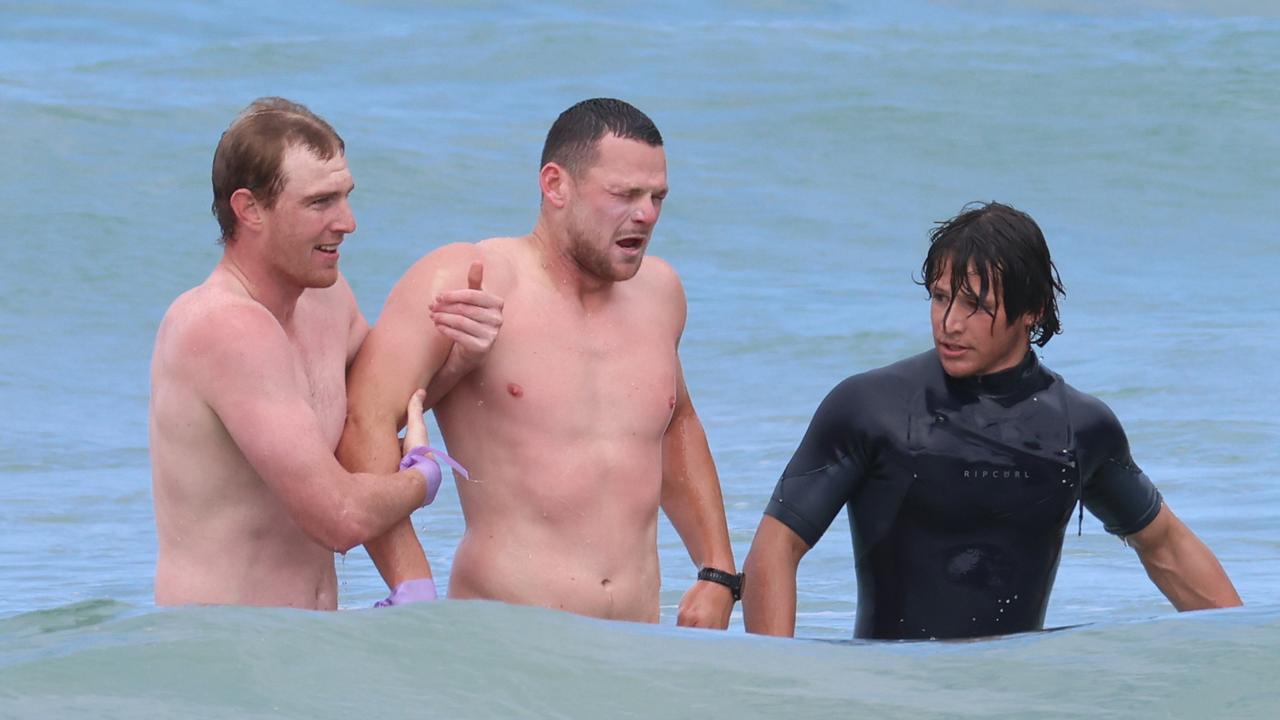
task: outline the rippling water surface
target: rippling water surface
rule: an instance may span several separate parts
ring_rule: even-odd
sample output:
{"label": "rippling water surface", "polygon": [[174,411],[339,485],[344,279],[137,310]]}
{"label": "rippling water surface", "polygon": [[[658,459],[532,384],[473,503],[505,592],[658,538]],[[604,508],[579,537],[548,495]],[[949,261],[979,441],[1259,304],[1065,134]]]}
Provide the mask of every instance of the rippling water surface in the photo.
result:
{"label": "rippling water surface", "polygon": [[[389,712],[457,717],[646,715],[678,717],[727,705],[753,716],[867,714],[889,717],[1266,717],[1280,708],[1266,678],[1276,674],[1280,425],[1272,406],[1280,386],[1275,208],[1280,207],[1280,18],[1271,3],[920,2],[549,4],[364,2],[159,4],[132,1],[0,3],[0,392],[0,716],[345,716]],[[652,115],[666,136],[672,189],[652,249],[681,271],[691,307],[681,357],[719,466],[736,556],[743,559],[766,498],[820,398],[841,378],[928,347],[927,305],[914,280],[930,226],[972,200],[998,199],[1029,211],[1043,226],[1067,286],[1064,329],[1042,356],[1077,387],[1105,399],[1125,423],[1137,458],[1182,517],[1216,550],[1250,608],[1176,618],[1128,551],[1087,518],[1083,536],[1068,536],[1048,623],[1085,627],[994,642],[892,645],[774,641],[744,636],[738,615],[725,636],[669,628],[693,571],[674,531],[662,526],[664,628],[620,625],[482,602],[390,613],[312,613],[224,608],[157,612],[150,606],[155,542],[146,436],[147,368],[156,325],[171,299],[206,276],[219,254],[209,209],[208,166],[219,133],[246,102],[265,93],[291,96],[330,119],[347,140],[359,224],[342,265],[370,319],[409,262],[442,243],[528,231],[537,212],[536,161],[547,126],[565,106],[590,95],[624,96]],[[851,635],[854,591],[847,534],[841,519],[801,566],[799,635],[832,642]],[[445,574],[462,524],[452,487],[417,520],[435,568]],[[359,550],[339,562],[342,606],[364,608],[385,591]]]}

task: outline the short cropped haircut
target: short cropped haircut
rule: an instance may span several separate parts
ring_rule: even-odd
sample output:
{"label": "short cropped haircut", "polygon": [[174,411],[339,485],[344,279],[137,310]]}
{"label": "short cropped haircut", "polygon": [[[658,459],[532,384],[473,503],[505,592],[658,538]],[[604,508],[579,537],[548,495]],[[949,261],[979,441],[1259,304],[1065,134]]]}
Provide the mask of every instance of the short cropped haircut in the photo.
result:
{"label": "short cropped haircut", "polygon": [[980,298],[985,298],[998,278],[1002,296],[994,299],[998,307],[1003,305],[1009,326],[1026,313],[1039,317],[1028,339],[1042,348],[1060,330],[1057,297],[1066,293],[1051,256],[1042,231],[1030,216],[1010,206],[993,202],[969,204],[955,217],[940,223],[930,234],[930,248],[922,267],[923,285],[931,292],[945,264],[950,263],[951,304],[960,293],[967,293],[970,271],[977,274]]}
{"label": "short cropped haircut", "polygon": [[641,111],[625,101],[608,98],[596,98],[582,101],[562,112],[548,132],[542,154],[540,168],[553,161],[567,169],[571,175],[577,176],[594,164],[598,155],[598,142],[608,133],[623,139],[636,140],[654,147],[663,146],[662,137],[652,120]]}
{"label": "short cropped haircut", "polygon": [[223,134],[215,151],[212,169],[213,200],[212,209],[221,229],[220,243],[231,242],[236,228],[236,217],[230,202],[231,196],[240,188],[248,189],[265,208],[272,208],[284,186],[285,180],[282,170],[283,158],[290,146],[301,145],[321,159],[326,161],[345,153],[345,143],[330,125],[303,105],[278,97],[264,97],[254,101],[242,111]]}

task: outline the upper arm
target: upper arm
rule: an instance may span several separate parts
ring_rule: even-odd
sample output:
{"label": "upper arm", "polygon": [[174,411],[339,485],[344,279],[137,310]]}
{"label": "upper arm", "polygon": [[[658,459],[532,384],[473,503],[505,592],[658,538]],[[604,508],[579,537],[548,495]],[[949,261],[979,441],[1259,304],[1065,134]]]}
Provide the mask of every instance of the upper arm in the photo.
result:
{"label": "upper arm", "polygon": [[1126,434],[1115,415],[1100,401],[1089,397],[1093,407],[1087,409],[1084,426],[1077,436],[1091,456],[1088,476],[1084,478],[1083,499],[1090,512],[1102,521],[1107,532],[1122,536],[1132,535],[1144,529],[1156,519],[1162,505],[1162,498],[1158,490],[1142,470],[1132,459]]}
{"label": "upper arm", "polygon": [[186,331],[186,373],[202,398],[216,414],[244,457],[268,486],[288,504],[293,505],[314,486],[314,477],[340,470],[300,379],[293,348],[279,323],[261,307],[228,307],[194,322]]}
{"label": "upper arm", "polygon": [[370,329],[352,365],[348,380],[348,420],[358,422],[394,419],[397,428],[403,425],[407,400],[415,390],[426,386],[445,361],[453,342],[437,331],[431,320],[429,307],[437,294],[445,290],[466,287],[466,273],[472,260],[478,258],[478,252],[473,245],[455,244],[438,249],[415,263],[394,286],[374,327]]}
{"label": "upper arm", "polygon": [[683,287],[678,275],[670,265],[659,257],[650,256],[645,258],[645,269],[648,274],[647,281],[653,285],[653,301],[670,324],[676,353],[675,404],[672,423],[668,427],[669,433],[676,424],[673,420],[694,412],[685,381],[682,365],[679,359],[678,350],[687,318],[687,302]]}
{"label": "upper arm", "polygon": [[855,377],[843,382],[830,392],[816,411],[802,440],[779,480],[765,512],[790,528],[809,546],[815,544],[852,496],[864,472],[865,452],[855,426],[851,421],[858,409],[858,382]]}
{"label": "upper arm", "polygon": [[761,520],[752,541],[749,562],[753,561],[759,562],[762,555],[784,558],[790,566],[795,567],[812,546],[788,524],[771,515],[766,514]]}

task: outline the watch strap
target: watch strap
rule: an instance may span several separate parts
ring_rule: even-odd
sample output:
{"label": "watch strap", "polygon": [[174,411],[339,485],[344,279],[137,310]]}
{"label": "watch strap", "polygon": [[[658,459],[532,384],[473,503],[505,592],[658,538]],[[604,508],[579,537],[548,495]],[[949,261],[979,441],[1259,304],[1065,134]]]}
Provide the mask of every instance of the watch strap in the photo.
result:
{"label": "watch strap", "polygon": [[740,573],[736,574],[712,567],[703,567],[698,571],[697,579],[701,581],[707,581],[723,585],[731,591],[733,600],[737,601],[741,599],[742,585],[744,576]]}

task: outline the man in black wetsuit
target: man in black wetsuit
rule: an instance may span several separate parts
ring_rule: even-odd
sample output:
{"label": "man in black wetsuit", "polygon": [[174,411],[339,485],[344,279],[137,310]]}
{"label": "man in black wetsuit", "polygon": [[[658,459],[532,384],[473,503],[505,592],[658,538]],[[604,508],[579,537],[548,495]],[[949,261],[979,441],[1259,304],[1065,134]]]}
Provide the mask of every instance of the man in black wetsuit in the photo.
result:
{"label": "man in black wetsuit", "polygon": [[1064,292],[1041,231],[1029,216],[1006,205],[975,205],[935,229],[921,274],[930,295],[934,350],[844,380],[825,398],[777,485],[756,534],[745,565],[744,614],[749,633],[794,635],[797,566],[844,506],[848,507],[858,583],[855,637],[897,639],[977,637],[1041,629],[1068,521],[1078,500],[1137,551],[1151,579],[1179,611],[1240,605],[1240,598],[1214,555],[1163,503],[1161,495],[1131,458],[1123,427],[1104,403],[1071,387],[1039,361],[1029,344],[1044,345],[1059,329],[1056,297]]}

